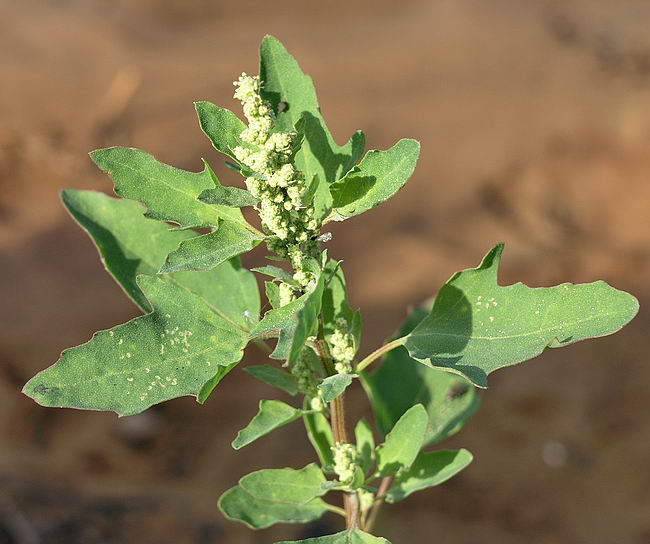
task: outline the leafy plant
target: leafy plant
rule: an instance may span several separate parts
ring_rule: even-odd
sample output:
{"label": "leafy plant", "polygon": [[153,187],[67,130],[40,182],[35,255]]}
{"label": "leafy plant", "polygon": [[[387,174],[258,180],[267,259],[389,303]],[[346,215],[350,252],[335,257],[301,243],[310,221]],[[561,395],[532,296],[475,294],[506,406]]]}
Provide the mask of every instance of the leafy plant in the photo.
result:
{"label": "leafy plant", "polygon": [[[238,450],[282,426],[301,419],[319,460],[301,469],[275,468],[250,473],[222,495],[218,505],[226,516],[258,530],[279,522],[309,522],[329,511],[345,516],[344,532],[301,541],[307,543],[387,543],[371,534],[381,504],[399,502],[413,493],[442,483],[471,464],[469,451],[428,449],[458,431],[479,406],[478,388],[485,388],[490,372],[534,358],[545,350],[616,332],[637,313],[637,299],[602,282],[534,289],[521,284],[498,286],[497,277],[503,245],[492,248],[477,268],[457,273],[442,287],[430,307],[413,309],[393,339],[364,358],[357,358],[361,328],[361,315],[349,306],[343,269],[323,248],[330,236],[320,230],[331,221],[343,221],[374,208],[398,192],[413,173],[421,146],[414,140],[402,139],[387,151],[364,151],[364,135],[357,131],[343,147],[335,143],[321,115],[312,81],[278,40],[268,36],[262,41],[260,77],[240,76],[234,96],[242,102],[247,125],[230,111],[203,101],[195,105],[201,127],[214,146],[245,179],[246,189],[223,186],[207,162],[200,173],[185,172],[162,163],[141,150],[115,147],[92,152],[92,160],[114,180],[119,200],[91,191],[63,190],[63,204],[94,241],[107,269],[145,315],[95,335],[86,344],[64,351],[59,361],[30,380],[23,391],[44,406],[114,411],[121,416],[137,414],[157,403],[191,394],[202,404],[222,379],[241,361],[244,349],[253,343],[271,355],[269,364],[245,368],[252,376],[297,398],[291,405],[278,400],[260,400],[258,413],[231,443]],[[377,431],[361,419],[350,434],[345,417],[345,391],[356,379],[362,382],[375,415]],[[268,247],[272,264],[248,271],[238,257],[262,243]],[[255,273],[262,277],[270,307],[263,315]],[[252,225],[241,212],[249,206],[259,213],[259,226]],[[331,493],[343,493],[343,507],[325,501]],[[382,360],[376,371],[369,373],[371,363]]]}

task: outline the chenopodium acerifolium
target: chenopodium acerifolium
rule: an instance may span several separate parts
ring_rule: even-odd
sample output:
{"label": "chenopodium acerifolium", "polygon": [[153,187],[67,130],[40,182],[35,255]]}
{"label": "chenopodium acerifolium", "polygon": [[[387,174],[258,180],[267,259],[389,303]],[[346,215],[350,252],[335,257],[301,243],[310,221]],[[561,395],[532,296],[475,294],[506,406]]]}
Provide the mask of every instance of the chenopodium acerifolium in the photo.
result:
{"label": "chenopodium acerifolium", "polygon": [[[387,543],[370,534],[379,504],[398,501],[419,490],[441,484],[465,468],[473,458],[466,449],[423,451],[458,431],[479,406],[479,391],[492,371],[533,358],[545,350],[616,332],[637,313],[636,299],[601,282],[533,289],[521,284],[499,287],[497,276],[503,245],[493,248],[477,268],[456,273],[440,290],[430,307],[415,308],[390,342],[358,361],[361,315],[350,307],[341,263],[329,258],[323,246],[332,237],[321,229],[330,221],[342,221],[376,207],[398,192],[414,171],[420,143],[405,138],[386,151],[364,151],[365,137],[357,131],[343,147],[334,142],[320,111],[312,81],[278,40],[268,36],[262,41],[260,76],[242,75],[235,83],[235,98],[241,102],[246,124],[230,111],[206,102],[195,103],[200,125],[215,147],[244,178],[246,189],[223,186],[207,162],[198,174],[176,169],[137,149],[115,147],[92,152],[92,160],[113,179],[119,200],[91,191],[63,191],[64,206],[93,239],[106,268],[145,315],[95,335],[86,344],[62,352],[60,360],[28,381],[23,391],[42,405],[113,411],[122,416],[136,414],[160,402],[191,394],[203,403],[222,379],[240,362],[245,348],[252,343],[268,350],[275,363],[247,367],[251,375],[303,401],[261,400],[258,412],[232,442],[237,450],[282,426],[302,418],[319,460],[300,469],[266,469],[250,473],[222,495],[218,505],[226,516],[258,530],[278,522],[309,522],[331,511],[346,516],[345,532],[301,541],[307,543]],[[343,409],[344,391],[360,377],[373,409],[377,432],[363,419],[348,436]],[[264,242],[274,263],[247,271],[238,256]],[[267,278],[264,293],[271,307],[261,316],[261,298],[253,271]],[[259,228],[249,223],[240,210],[252,206],[259,214]],[[343,492],[345,509],[324,501],[324,495]],[[371,374],[365,368],[383,356],[380,367]]]}

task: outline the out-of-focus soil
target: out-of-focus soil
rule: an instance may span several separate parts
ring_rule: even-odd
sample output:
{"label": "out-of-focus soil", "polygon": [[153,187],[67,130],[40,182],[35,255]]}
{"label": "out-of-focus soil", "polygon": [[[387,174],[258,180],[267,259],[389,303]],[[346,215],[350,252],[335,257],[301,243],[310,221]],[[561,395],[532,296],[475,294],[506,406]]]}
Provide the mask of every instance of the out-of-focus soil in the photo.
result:
{"label": "out-of-focus soil", "polygon": [[[262,467],[301,466],[313,456],[299,426],[290,426],[235,454],[229,441],[254,413],[259,396],[275,394],[239,371],[229,376],[203,408],[190,399],[175,400],[134,418],[41,408],[17,392],[31,375],[55,361],[63,348],[86,341],[95,330],[123,322],[138,312],[101,268],[92,244],[62,211],[56,192],[63,187],[110,189],[109,181],[95,170],[85,152],[101,146],[128,145],[146,149],[165,162],[198,171],[201,156],[222,163],[197,127],[191,101],[204,99],[233,108],[231,81],[243,70],[256,74],[258,41],[268,32],[281,38],[315,80],[325,116],[339,142],[359,127],[367,132],[370,148],[386,148],[402,136],[422,140],[422,158],[413,180],[387,205],[334,228],[330,254],[343,259],[354,304],[363,308],[366,352],[397,328],[406,307],[432,295],[454,271],[475,265],[495,242],[507,242],[500,280],[537,286],[604,279],[650,303],[650,4],[646,1],[404,0],[400,2],[218,2],[207,0],[0,0],[0,320],[0,543],[264,543],[338,530],[338,517],[307,526],[280,526],[256,533],[224,519],[215,508],[216,497],[243,474]],[[396,543],[650,544],[650,426],[648,422],[648,314],[645,310],[621,334],[545,354],[541,359],[494,375],[480,412],[448,447],[466,446],[476,455],[474,464],[452,481],[386,510],[377,531]],[[223,180],[234,179],[220,166]]]}

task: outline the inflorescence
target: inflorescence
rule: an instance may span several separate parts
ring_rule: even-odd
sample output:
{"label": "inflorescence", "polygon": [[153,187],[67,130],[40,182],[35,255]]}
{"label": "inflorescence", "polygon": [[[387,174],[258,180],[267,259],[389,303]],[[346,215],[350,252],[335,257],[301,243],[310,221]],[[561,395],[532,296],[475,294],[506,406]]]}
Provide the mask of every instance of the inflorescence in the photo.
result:
{"label": "inflorescence", "polygon": [[233,151],[239,162],[246,167],[248,176],[245,181],[249,192],[259,200],[257,207],[263,228],[270,237],[267,243],[271,251],[290,261],[295,271],[293,277],[296,285],[280,283],[281,303],[286,304],[295,299],[295,290],[305,289],[315,278],[307,267],[307,258],[318,253],[318,235],[321,225],[316,218],[313,204],[304,201],[308,188],[303,174],[293,165],[294,155],[299,143],[297,132],[272,132],[276,121],[275,114],[270,103],[262,98],[260,78],[243,74],[234,84],[237,88],[233,97],[241,101],[248,126],[239,136],[246,146],[237,146]]}

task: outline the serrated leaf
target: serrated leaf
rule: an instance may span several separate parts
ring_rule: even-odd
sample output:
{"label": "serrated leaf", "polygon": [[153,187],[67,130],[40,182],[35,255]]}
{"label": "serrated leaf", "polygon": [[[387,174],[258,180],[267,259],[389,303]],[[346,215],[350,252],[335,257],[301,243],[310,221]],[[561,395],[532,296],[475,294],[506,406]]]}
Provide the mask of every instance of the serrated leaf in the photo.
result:
{"label": "serrated leaf", "polygon": [[487,254],[478,268],[458,272],[444,285],[437,296],[431,313],[406,337],[405,346],[412,357],[429,366],[444,368],[466,377],[479,387],[487,387],[487,375],[500,368],[522,362],[538,355],[547,347],[562,347],[584,339],[603,336],[616,332],[632,319],[638,310],[638,302],[633,296],[613,288],[603,281],[586,284],[564,284],[548,288],[531,288],[521,283],[503,287],[497,285],[497,272],[503,248],[502,243]]}
{"label": "serrated leaf", "polygon": [[240,430],[232,443],[233,449],[239,449],[247,445],[278,428],[298,419],[303,414],[302,410],[294,408],[280,401],[274,400],[261,400],[259,404],[259,408],[258,412],[248,425],[244,429]]}
{"label": "serrated leaf", "polygon": [[276,469],[265,469],[254,472],[241,478],[238,485],[253,496],[267,500],[280,501],[291,501],[292,503],[305,504],[316,498],[325,495],[326,491],[322,488],[326,480],[323,472],[314,464],[312,463],[299,470],[290,468]]}
{"label": "serrated leaf", "polygon": [[353,379],[358,376],[355,374],[337,374],[327,377],[318,385],[318,389],[322,392],[322,398],[324,402],[328,403],[332,401],[343,393],[347,387],[351,384]]}
{"label": "serrated leaf", "polygon": [[251,250],[259,244],[264,238],[251,232],[240,224],[229,221],[220,221],[218,226],[214,232],[191,238],[180,243],[177,249],[169,254],[159,273],[163,274],[188,270],[195,271],[211,270],[231,258]]}
{"label": "serrated leaf", "polygon": [[334,443],[333,436],[330,424],[322,413],[306,413],[302,416],[309,439],[315,450],[319,458],[321,465],[326,472],[330,472],[333,465],[333,456],[332,447]]}
{"label": "serrated leaf", "polygon": [[377,468],[379,476],[390,476],[395,474],[401,469],[410,467],[422,446],[428,422],[428,417],[425,409],[421,404],[417,404],[404,413],[386,437],[385,442],[376,448]]}
{"label": "serrated leaf", "polygon": [[218,373],[240,360],[247,340],[245,333],[213,312],[199,297],[173,284],[156,277],[139,276],[138,284],[154,308],[153,312],[107,331],[100,331],[86,344],[64,351],[57,363],[38,374],[25,385],[23,392],[44,406],[68,407],[86,409],[114,411],[120,415],[134,415],[155,404],[180,396],[199,395],[204,386]]}
{"label": "serrated leaf", "polygon": [[242,142],[240,138],[242,131],[246,129],[246,125],[232,112],[224,108],[219,107],[209,102],[195,102],[195,107],[199,121],[202,130],[211,141],[215,149],[237,161],[233,150],[238,146],[249,147],[246,143]]}
{"label": "serrated leaf", "polygon": [[276,387],[283,390],[291,395],[297,394],[298,390],[296,379],[290,374],[275,367],[268,365],[257,365],[253,366],[249,366],[243,369],[259,380],[273,387]]}
{"label": "serrated leaf", "polygon": [[304,523],[318,519],[328,510],[326,503],[318,498],[304,504],[292,500],[284,501],[271,500],[258,497],[248,492],[240,486],[235,486],[224,493],[219,500],[218,505],[220,509],[228,519],[241,522],[253,529],[262,529],[279,522],[290,523]]}
{"label": "serrated leaf", "polygon": [[217,226],[219,219],[227,219],[248,226],[239,209],[222,206],[211,205],[200,202],[197,198],[204,190],[214,188],[213,174],[207,164],[202,172],[197,173],[189,172],[172,167],[157,160],[151,155],[143,151],[131,148],[114,147],[94,151],[89,155],[99,168],[110,176],[115,184],[115,192],[120,196],[141,202],[148,208],[147,216],[159,220],[173,222],[185,227],[204,227]]}
{"label": "serrated leaf", "polygon": [[[355,133],[345,146],[338,146],[328,130],[320,111],[312,79],[303,73],[294,57],[289,54],[280,41],[268,35],[263,41],[260,48],[260,76],[263,83],[262,96],[270,102],[277,113],[277,129],[283,131],[292,130],[301,121],[300,129],[304,135],[304,140],[295,160],[297,166],[309,179],[315,174],[329,184],[340,177],[354,165],[363,151],[366,139],[361,132]],[[279,108],[280,103],[284,104],[284,108]]]}
{"label": "serrated leaf", "polygon": [[276,266],[268,265],[262,267],[252,268],[251,271],[260,273],[286,283],[293,284],[295,283],[292,274],[283,269]]}
{"label": "serrated leaf", "polygon": [[355,428],[355,436],[356,448],[358,453],[360,466],[366,475],[369,472],[374,463],[375,443],[372,429],[365,419],[360,419]]}
{"label": "serrated leaf", "polygon": [[[404,347],[398,347],[387,354],[379,367],[372,374],[362,373],[361,380],[368,394],[378,427],[382,434],[386,435],[405,412],[416,404],[422,404],[426,409],[429,419],[424,445],[437,443],[457,432],[478,408],[480,399],[476,389],[464,378],[446,371],[426,367],[409,357],[408,352]],[[394,338],[403,337],[409,333],[430,313],[422,308],[414,308]]]}
{"label": "serrated leaf", "polygon": [[403,138],[387,151],[381,151],[373,150],[368,152],[358,165],[351,170],[343,177],[330,186],[333,201],[332,206],[332,218],[341,221],[369,210],[383,203],[399,191],[410,177],[414,170],[419,156],[420,146],[418,141]]}
{"label": "serrated leaf", "polygon": [[383,538],[374,536],[356,529],[348,530],[336,534],[296,541],[286,541],[278,542],[275,544],[390,544],[390,542]]}
{"label": "serrated leaf", "polygon": [[[144,312],[150,312],[151,307],[135,280],[139,274],[154,275],[163,263],[168,253],[176,248],[179,243],[196,235],[190,231],[170,230],[167,225],[144,217],[142,205],[129,200],[117,199],[92,191],[63,190],[62,201],[72,216],[94,241],[107,270]],[[202,298],[215,312],[245,330],[249,330],[259,319],[260,305],[259,291],[253,274],[240,266],[238,260],[234,259],[206,273],[182,272],[168,275],[165,279],[191,291]]]}
{"label": "serrated leaf", "polygon": [[212,205],[219,205],[238,208],[256,205],[260,201],[246,190],[235,187],[220,186],[215,188],[202,191],[198,196],[198,200],[204,203]]}
{"label": "serrated leaf", "polygon": [[410,468],[398,474],[386,495],[386,502],[394,503],[404,499],[413,493],[417,491],[438,485],[448,480],[469,465],[473,459],[472,453],[464,449],[452,451],[420,452]]}

